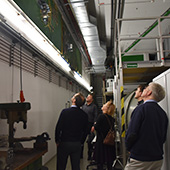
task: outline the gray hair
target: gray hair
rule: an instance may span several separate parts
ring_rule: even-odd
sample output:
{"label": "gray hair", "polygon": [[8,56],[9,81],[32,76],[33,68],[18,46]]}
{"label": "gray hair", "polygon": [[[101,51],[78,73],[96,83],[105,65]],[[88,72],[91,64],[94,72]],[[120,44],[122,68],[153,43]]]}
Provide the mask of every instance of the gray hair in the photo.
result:
{"label": "gray hair", "polygon": [[159,84],[157,83],[151,82],[150,84],[149,82],[149,87],[152,92],[152,96],[154,97],[154,101],[155,99],[158,103],[159,102],[164,99],[165,95],[165,91],[163,87]]}

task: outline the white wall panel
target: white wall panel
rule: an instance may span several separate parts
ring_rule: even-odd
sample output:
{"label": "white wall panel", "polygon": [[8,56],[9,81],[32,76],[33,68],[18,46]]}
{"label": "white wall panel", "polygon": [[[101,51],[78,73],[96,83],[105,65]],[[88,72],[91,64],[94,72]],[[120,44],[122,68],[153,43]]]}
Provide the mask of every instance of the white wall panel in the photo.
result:
{"label": "white wall panel", "polygon": [[164,87],[166,92],[166,96],[165,99],[164,99],[159,103],[161,106],[166,112],[169,119],[169,122],[167,134],[167,139],[164,146],[164,162],[161,170],[169,170],[170,168],[169,159],[170,161],[170,108],[169,104],[170,100],[170,88],[169,90],[170,84],[170,69],[166,71],[154,79],[152,80],[155,82],[160,84]]}
{"label": "white wall panel", "polygon": [[[49,82],[39,77],[35,77],[31,74],[23,71],[23,86],[24,96],[27,102],[31,102],[31,109],[27,113],[28,118],[27,125],[27,129],[23,129],[23,122],[13,124],[15,125],[16,131],[15,137],[23,137],[36,136],[46,131],[50,136],[51,140],[48,143],[48,151],[44,157],[44,163],[53,157],[56,153],[56,147],[54,139],[54,135],[55,127],[59,115],[62,109],[65,108],[65,103],[70,99],[74,92],[69,91],[64,88]],[[20,88],[20,78],[19,69],[15,67],[13,68],[8,66],[8,64],[2,63],[0,61],[0,103],[6,103],[15,102],[19,100]],[[4,133],[8,133],[8,129],[7,120],[0,120],[0,134]],[[34,141],[30,142],[23,142],[24,147],[32,147]],[[72,88],[67,88],[70,89]]]}

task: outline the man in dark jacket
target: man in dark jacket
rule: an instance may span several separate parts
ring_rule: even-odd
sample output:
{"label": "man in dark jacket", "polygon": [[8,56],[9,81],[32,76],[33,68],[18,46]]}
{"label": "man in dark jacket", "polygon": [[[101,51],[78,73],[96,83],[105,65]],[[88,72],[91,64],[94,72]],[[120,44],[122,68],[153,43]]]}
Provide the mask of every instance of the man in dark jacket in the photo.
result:
{"label": "man in dark jacket", "polygon": [[71,163],[72,167],[72,170],[80,170],[80,161],[81,145],[81,141],[82,137],[86,131],[87,127],[88,119],[87,115],[83,110],[79,108],[84,104],[85,100],[84,96],[80,93],[76,93],[72,98],[72,105],[70,108],[64,109],[62,111],[56,126],[55,135],[55,141],[57,145],[57,170],[65,170],[67,162],[68,156],[70,156]]}
{"label": "man in dark jacket", "polygon": [[163,145],[166,139],[167,130],[168,124],[168,119],[165,111],[156,103],[162,100],[165,96],[165,92],[162,86],[156,83],[151,82],[144,90],[142,94],[142,97],[144,101],[144,103],[135,108],[135,109],[132,114],[131,120],[126,134],[125,141],[125,142],[127,149],[130,153],[130,159],[125,168],[125,170],[149,170],[153,169],[156,170],[160,170],[162,165],[163,159]]}
{"label": "man in dark jacket", "polygon": [[[83,158],[84,143],[88,135],[88,139],[90,139],[91,137],[95,137],[92,135],[94,134],[89,132],[91,132],[92,125],[93,126],[96,121],[98,113],[97,108],[97,107],[94,103],[94,97],[92,93],[88,94],[88,95],[86,99],[86,103],[82,106],[82,110],[87,114],[88,118],[88,124],[86,132],[82,139],[82,143],[81,158]],[[92,150],[93,145],[92,145],[91,141],[87,140],[88,142],[87,141],[88,147],[88,160],[91,160]]]}

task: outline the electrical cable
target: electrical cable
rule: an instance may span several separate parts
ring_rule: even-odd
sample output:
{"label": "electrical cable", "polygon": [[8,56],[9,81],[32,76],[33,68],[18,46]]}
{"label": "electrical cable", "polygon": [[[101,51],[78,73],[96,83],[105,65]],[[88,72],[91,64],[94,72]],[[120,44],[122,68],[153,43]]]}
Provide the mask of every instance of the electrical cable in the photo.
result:
{"label": "electrical cable", "polygon": [[22,92],[22,38],[20,34],[20,89]]}
{"label": "electrical cable", "polygon": [[22,104],[25,100],[23,92],[22,81],[22,37],[20,34],[20,101]]}

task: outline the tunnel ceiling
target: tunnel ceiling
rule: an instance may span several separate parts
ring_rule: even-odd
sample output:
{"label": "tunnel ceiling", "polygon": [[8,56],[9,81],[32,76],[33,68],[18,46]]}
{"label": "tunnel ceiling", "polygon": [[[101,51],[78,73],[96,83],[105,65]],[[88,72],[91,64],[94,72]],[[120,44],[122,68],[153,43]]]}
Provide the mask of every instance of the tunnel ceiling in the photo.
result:
{"label": "tunnel ceiling", "polygon": [[133,85],[137,85],[141,83],[147,83],[153,79],[153,78],[169,68],[170,64],[170,48],[168,44],[170,44],[170,0],[119,0],[54,0],[60,9],[61,14],[77,44],[80,50],[86,58],[85,62],[85,73],[92,74],[104,74],[108,78],[112,77],[117,73],[115,68],[115,65],[120,66],[122,65],[118,62],[122,60],[123,78],[123,83],[128,90]]}
{"label": "tunnel ceiling", "polygon": [[[87,45],[87,49],[89,52],[92,63],[92,67],[87,68],[86,72],[95,74],[100,73],[106,74],[108,71],[104,65],[107,57],[111,56],[113,59],[115,55],[119,56],[117,48],[120,47],[122,59],[123,59],[123,79],[125,87],[128,91],[132,85],[137,85],[141,83],[147,83],[155,77],[161,73],[169,68],[169,58],[170,48],[169,51],[163,52],[164,60],[162,65],[162,58],[159,58],[158,53],[159,51],[158,46],[160,42],[160,34],[164,36],[170,36],[170,26],[169,21],[170,15],[170,1],[168,0],[121,0],[120,1],[114,0],[82,0],[84,1],[76,0],[70,0],[69,4],[71,8],[84,37],[84,39]],[[117,26],[117,19],[121,19],[124,20],[120,22],[120,33],[118,38],[115,33]],[[136,67],[127,67],[128,63],[136,63]],[[155,19],[159,17],[164,17],[159,20]],[[140,37],[144,38],[140,40],[137,39]],[[164,44],[165,39],[161,40]],[[116,46],[116,42],[118,42],[118,46]],[[139,59],[141,55],[143,59]],[[169,37],[166,39],[170,39]]]}

